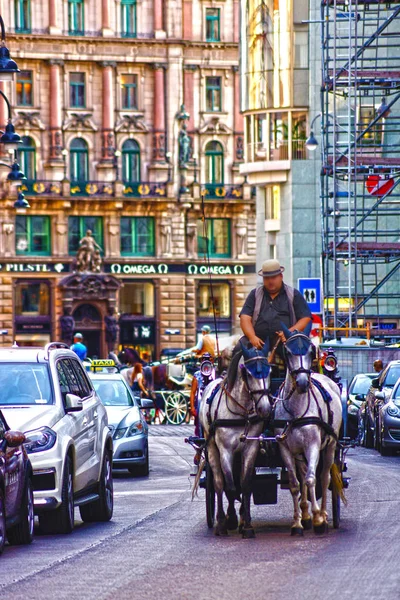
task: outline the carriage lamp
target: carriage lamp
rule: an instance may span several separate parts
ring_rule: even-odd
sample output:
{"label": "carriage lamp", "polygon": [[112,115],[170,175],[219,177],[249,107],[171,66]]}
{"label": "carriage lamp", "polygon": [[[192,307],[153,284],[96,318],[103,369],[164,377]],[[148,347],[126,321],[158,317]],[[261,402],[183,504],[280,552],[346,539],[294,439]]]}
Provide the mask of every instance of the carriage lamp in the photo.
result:
{"label": "carriage lamp", "polygon": [[337,360],[335,356],[333,355],[329,355],[325,358],[324,367],[327,371],[332,372],[337,368]]}

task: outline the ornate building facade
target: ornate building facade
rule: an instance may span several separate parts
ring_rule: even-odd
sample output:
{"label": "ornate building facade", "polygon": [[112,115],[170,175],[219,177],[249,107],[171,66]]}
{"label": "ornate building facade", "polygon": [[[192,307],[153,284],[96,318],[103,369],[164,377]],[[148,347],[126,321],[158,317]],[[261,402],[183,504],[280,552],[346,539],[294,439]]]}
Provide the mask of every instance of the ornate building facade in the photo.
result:
{"label": "ornate building facade", "polygon": [[[1,184],[0,243],[0,327],[8,330],[3,343],[36,344],[63,337],[61,316],[73,316],[76,328],[83,333],[91,354],[106,354],[108,317],[115,313],[120,329],[115,345],[131,345],[155,358],[163,347],[188,347],[195,342],[202,323],[212,324],[210,270],[219,331],[227,335],[236,331],[238,311],[249,289],[254,285],[256,244],[255,203],[251,189],[239,171],[243,156],[243,120],[240,113],[238,58],[239,26],[239,0],[3,0],[0,4],[7,31],[7,45],[20,70],[13,82],[0,84],[12,103],[13,122],[23,141],[18,159],[27,179],[21,189],[31,206],[25,212],[14,208],[15,192],[5,181]],[[79,242],[89,228],[101,249],[101,272],[76,274],[73,267]],[[6,105],[0,104],[0,123],[5,123]],[[188,143],[183,148],[182,130]],[[1,167],[3,181],[8,170]]]}

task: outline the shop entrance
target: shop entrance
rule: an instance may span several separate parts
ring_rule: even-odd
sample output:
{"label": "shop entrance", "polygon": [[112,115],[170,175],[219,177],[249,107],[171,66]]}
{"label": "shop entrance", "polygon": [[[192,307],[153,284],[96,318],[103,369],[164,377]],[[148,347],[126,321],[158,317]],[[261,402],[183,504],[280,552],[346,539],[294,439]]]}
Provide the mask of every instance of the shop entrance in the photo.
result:
{"label": "shop entrance", "polygon": [[101,339],[102,321],[101,314],[95,306],[91,304],[82,304],[77,307],[73,313],[73,317],[75,321],[75,332],[80,332],[83,336],[83,342],[87,348],[87,356],[91,358],[96,357],[102,357]]}

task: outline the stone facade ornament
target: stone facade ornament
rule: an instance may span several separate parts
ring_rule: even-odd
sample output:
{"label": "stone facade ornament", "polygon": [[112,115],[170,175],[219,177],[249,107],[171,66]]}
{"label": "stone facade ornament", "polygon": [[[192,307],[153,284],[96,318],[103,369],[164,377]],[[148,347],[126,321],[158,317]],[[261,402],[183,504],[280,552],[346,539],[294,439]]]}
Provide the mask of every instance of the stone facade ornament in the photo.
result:
{"label": "stone facade ornament", "polygon": [[161,252],[163,256],[171,256],[171,238],[172,230],[171,225],[169,221],[163,220],[160,225],[161,243]]}
{"label": "stone facade ornament", "polygon": [[197,256],[196,239],[197,241],[197,223],[193,221],[189,221],[186,228],[187,244],[187,258],[192,259],[196,258]]}
{"label": "stone facade ornament", "polygon": [[237,257],[242,258],[247,256],[247,234],[248,230],[247,225],[244,221],[238,221],[235,226],[236,232],[236,239]]}
{"label": "stone facade ornament", "polygon": [[114,352],[116,342],[118,337],[119,327],[117,320],[114,314],[116,312],[112,306],[107,313],[109,314],[104,317],[105,329],[105,336],[108,349],[108,352]]}
{"label": "stone facade ornament", "polygon": [[101,254],[100,254],[102,250],[93,237],[91,230],[87,230],[86,235],[79,241],[79,247],[76,256],[76,270],[79,272],[100,272],[102,263]]}
{"label": "stone facade ornament", "polygon": [[73,341],[73,335],[75,328],[75,321],[71,314],[71,307],[64,307],[64,314],[60,318],[61,337],[62,341],[69,345],[71,345]]}

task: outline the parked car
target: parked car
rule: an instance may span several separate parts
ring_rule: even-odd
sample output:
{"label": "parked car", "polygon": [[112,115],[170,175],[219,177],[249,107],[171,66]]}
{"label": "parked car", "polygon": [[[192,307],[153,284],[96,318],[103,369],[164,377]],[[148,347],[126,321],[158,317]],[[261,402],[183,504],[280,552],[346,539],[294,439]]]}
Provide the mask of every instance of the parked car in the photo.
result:
{"label": "parked car", "polygon": [[368,392],[371,386],[371,381],[376,377],[376,373],[368,373],[364,374],[358,374],[353,377],[347,391],[347,436],[348,436],[354,439],[358,436],[358,416],[361,405],[365,400]]}
{"label": "parked car", "polygon": [[[113,436],[113,469],[127,469],[132,475],[147,476],[149,472],[148,426],[140,408],[150,408],[154,406],[152,400],[136,398],[122,375],[118,373],[91,372],[90,376],[94,387],[107,412],[109,427]],[[93,360],[92,367],[96,367]]]}
{"label": "parked car", "polygon": [[383,392],[377,392],[376,397],[379,404],[377,408],[378,413],[377,424],[378,448],[382,456],[390,455],[394,450],[400,450],[400,379],[398,379],[389,397],[385,396]]}
{"label": "parked car", "polygon": [[374,448],[379,449],[380,440],[379,427],[379,410],[387,401],[396,383],[400,376],[400,360],[389,361],[389,363],[377,378],[372,379],[371,383],[371,387],[366,397],[364,409],[364,419],[363,424],[364,428],[363,443],[367,448]]}
{"label": "parked car", "polygon": [[7,536],[9,544],[15,545],[30,544],[33,538],[34,521],[32,467],[24,446],[25,436],[21,431],[11,431],[0,409],[0,555],[3,551]]}
{"label": "parked car", "polygon": [[112,451],[112,436],[108,427],[107,414],[89,379],[78,357],[64,343],[52,342],[43,349],[31,348],[0,348],[0,406],[9,425],[24,432],[26,437],[25,446],[30,458],[33,470],[34,510],[39,516],[40,527],[44,533],[70,533],[74,526],[74,507],[79,506],[81,517],[83,521],[106,521],[111,519],[113,510]]}

